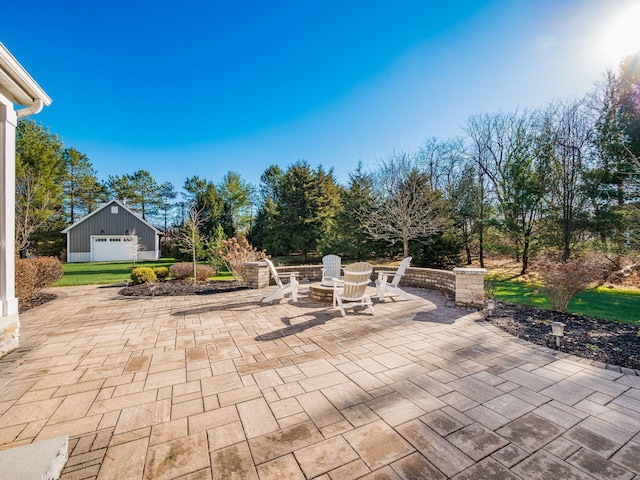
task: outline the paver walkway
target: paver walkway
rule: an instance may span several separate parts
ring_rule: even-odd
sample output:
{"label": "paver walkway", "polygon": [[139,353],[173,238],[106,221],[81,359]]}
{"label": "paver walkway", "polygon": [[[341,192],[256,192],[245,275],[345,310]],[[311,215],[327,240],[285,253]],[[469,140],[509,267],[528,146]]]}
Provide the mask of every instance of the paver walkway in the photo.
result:
{"label": "paver walkway", "polygon": [[436,291],[410,290],[417,298],[375,304],[376,316],[350,312],[343,319],[336,310],[303,297],[297,305],[285,300],[269,306],[258,303],[266,291],[246,290],[222,295],[133,299],[119,296],[115,287],[56,288],[61,298],[21,315],[21,347],[0,361],[0,446],[7,448],[66,434],[70,435],[70,457],[61,478],[138,479],[444,479],[631,479],[640,473],[640,377],[599,368],[516,339],[483,322],[479,313],[453,308]]}

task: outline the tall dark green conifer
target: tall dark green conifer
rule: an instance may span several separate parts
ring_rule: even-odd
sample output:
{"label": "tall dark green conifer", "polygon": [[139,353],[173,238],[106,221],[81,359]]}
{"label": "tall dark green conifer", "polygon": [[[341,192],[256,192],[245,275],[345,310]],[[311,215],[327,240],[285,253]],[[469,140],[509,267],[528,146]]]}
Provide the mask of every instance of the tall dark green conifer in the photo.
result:
{"label": "tall dark green conifer", "polygon": [[64,163],[62,156],[63,145],[59,138],[45,127],[30,120],[19,120],[16,136],[16,239],[18,251],[24,254],[36,233],[40,234],[49,230],[55,230],[64,225],[62,218]]}

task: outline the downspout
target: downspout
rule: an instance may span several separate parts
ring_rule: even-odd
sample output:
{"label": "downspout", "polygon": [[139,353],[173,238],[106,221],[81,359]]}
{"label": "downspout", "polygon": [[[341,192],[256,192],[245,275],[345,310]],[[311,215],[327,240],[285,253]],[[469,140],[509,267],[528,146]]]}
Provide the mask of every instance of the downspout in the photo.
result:
{"label": "downspout", "polygon": [[38,98],[34,100],[34,103],[29,107],[23,108],[19,110],[16,110],[17,117],[24,117],[39,113],[43,108],[44,104],[41,99]]}

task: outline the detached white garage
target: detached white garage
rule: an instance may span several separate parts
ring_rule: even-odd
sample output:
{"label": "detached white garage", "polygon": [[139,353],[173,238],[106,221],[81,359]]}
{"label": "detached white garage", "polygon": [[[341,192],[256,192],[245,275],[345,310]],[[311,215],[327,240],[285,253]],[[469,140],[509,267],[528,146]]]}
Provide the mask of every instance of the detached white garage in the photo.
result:
{"label": "detached white garage", "polygon": [[160,238],[161,232],[117,200],[112,200],[86,216],[61,232],[67,234],[67,262],[88,262],[132,260],[157,260],[160,256]]}

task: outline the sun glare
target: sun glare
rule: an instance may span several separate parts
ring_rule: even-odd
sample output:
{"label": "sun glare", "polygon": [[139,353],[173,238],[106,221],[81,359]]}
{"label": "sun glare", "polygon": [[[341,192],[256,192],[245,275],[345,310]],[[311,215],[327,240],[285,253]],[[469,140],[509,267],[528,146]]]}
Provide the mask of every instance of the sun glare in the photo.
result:
{"label": "sun glare", "polygon": [[608,26],[602,39],[601,45],[602,53],[613,62],[617,63],[624,57],[640,50],[640,5],[633,5],[633,6],[620,12]]}

